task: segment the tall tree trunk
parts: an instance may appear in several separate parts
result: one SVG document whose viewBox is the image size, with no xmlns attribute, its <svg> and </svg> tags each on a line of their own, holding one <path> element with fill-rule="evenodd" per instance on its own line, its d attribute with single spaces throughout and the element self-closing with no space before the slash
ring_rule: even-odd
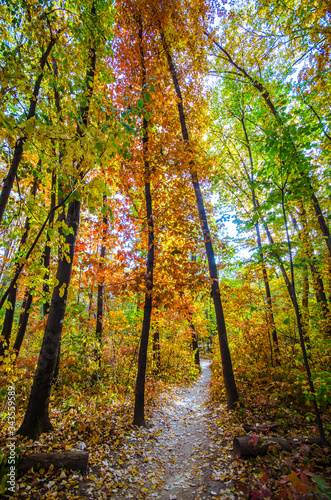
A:
<svg viewBox="0 0 331 500">
<path fill-rule="evenodd" d="M 274 346 L 275 358 L 276 365 L 281 365 L 280 357 L 280 353 L 279 349 L 277 332 L 274 317 L 273 311 L 271 294 L 268 274 L 263 253 L 262 250 L 262 246 L 258 221 L 255 225 L 257 237 L 258 247 L 260 251 L 260 258 L 262 269 L 264 283 L 267 302 L 267 318 L 268 328 L 271 335 L 272 341 Z"/>
<path fill-rule="evenodd" d="M 97 362 L 99 370 L 101 367 L 101 353 L 102 343 L 103 321 L 103 302 L 104 280 L 102 274 L 104 263 L 106 248 L 105 246 L 107 229 L 108 220 L 106 215 L 104 214 L 102 224 L 103 222 L 102 235 L 102 241 L 100 253 L 99 268 L 99 272 L 101 275 L 101 279 L 99 275 L 98 283 L 97 300 L 97 310 L 96 333 L 96 339 L 98 343 Z M 104 195 L 103 200 L 103 207 L 106 208 L 107 206 L 107 197 L 108 196 Z"/>
<path fill-rule="evenodd" d="M 20 315 L 19 322 L 18 332 L 15 341 L 13 349 L 16 354 L 16 357 L 18 357 L 21 347 L 25 334 L 28 322 L 31 307 L 33 298 L 31 290 L 27 290 L 24 297 L 22 307 L 22 311 Z"/>
<path fill-rule="evenodd" d="M 140 343 L 138 358 L 138 368 L 135 391 L 135 403 L 133 425 L 145 426 L 144 408 L 145 408 L 144 398 L 145 394 L 145 380 L 147 361 L 148 344 L 152 310 L 153 275 L 154 267 L 154 229 L 151 190 L 150 177 L 150 167 L 148 159 L 148 123 L 144 114 L 143 121 L 143 136 L 142 140 L 144 164 L 145 192 L 145 198 L 148 234 L 147 266 L 146 275 L 146 287 L 143 322 Z M 147 74 L 146 73 L 145 61 L 143 47 L 143 28 L 141 20 L 139 22 L 139 44 L 142 73 L 142 93 L 145 91 Z"/>
<path fill-rule="evenodd" d="M 199 349 L 198 340 L 198 336 L 195 330 L 194 325 L 191 321 L 190 326 L 191 333 L 192 339 L 192 348 L 194 356 L 194 361 L 196 366 L 197 365 L 201 370 L 200 361 Z"/>
<path fill-rule="evenodd" d="M 2 220 L 3 216 L 13 185 L 22 157 L 24 144 L 26 140 L 25 136 L 18 138 L 15 147 L 12 162 L 6 178 L 4 179 L 2 191 L 0 195 L 0 223 Z M 56 38 L 51 38 L 51 39 L 47 47 L 40 60 L 40 67 L 41 71 L 36 80 L 31 98 L 27 119 L 28 120 L 34 117 L 36 112 L 37 100 L 39 93 L 41 84 L 44 74 L 44 69 L 49 55 L 53 47 L 56 42 Z"/>
<path fill-rule="evenodd" d="M 312 277 L 312 284 L 314 289 L 317 302 L 320 304 L 321 312 L 325 326 L 326 335 L 331 335 L 331 325 L 329 317 L 329 306 L 324 289 L 324 285 L 322 277 L 318 269 L 317 260 L 314 254 L 313 246 L 310 234 L 307 230 L 307 226 L 306 213 L 302 203 L 300 209 L 300 219 L 303 228 L 301 231 L 295 217 L 291 213 L 292 224 L 299 235 L 299 239 L 301 240 L 303 251 L 306 258 L 309 259 L 309 265 Z M 308 275 L 306 279 L 308 280 Z"/>
<path fill-rule="evenodd" d="M 65 238 L 66 248 L 70 248 L 66 259 L 63 254 L 59 261 L 56 275 L 57 285 L 53 291 L 49 314 L 37 366 L 26 412 L 23 422 L 19 429 L 18 433 L 33 439 L 38 438 L 41 433 L 51 430 L 52 426 L 49 416 L 49 402 L 52 383 L 60 346 L 62 327 L 64 319 L 67 298 L 71 275 L 76 240 L 80 217 L 80 202 L 77 198 L 69 202 L 66 220 L 67 227 L 72 230 Z M 83 128 L 77 125 L 77 137 L 82 137 L 87 126 L 89 109 L 93 92 L 96 63 L 96 49 L 92 47 L 89 51 L 89 62 L 85 82 L 86 90 L 85 105 L 80 108 L 81 121 Z M 81 175 L 80 170 L 84 160 L 82 157 L 76 166 L 77 172 Z M 95 4 L 93 3 L 91 11 L 92 18 L 96 15 Z"/>
<path fill-rule="evenodd" d="M 280 365 L 280 356 L 277 332 L 274 319 L 271 295 L 270 287 L 266 265 L 263 253 L 260 232 L 259 223 L 255 222 L 255 227 L 259 251 L 259 255 L 262 268 L 263 277 L 267 302 L 267 323 L 269 331 L 269 336 L 271 333 L 272 340 L 274 345 L 275 359 L 277 365 Z M 245 136 L 246 142 L 246 146 L 248 151 L 250 163 L 250 174 L 244 162 L 243 163 L 248 183 L 251 187 L 252 200 L 254 212 L 258 214 L 258 206 L 254 187 L 253 187 L 255 179 L 254 172 L 254 165 L 253 156 L 250 144 L 250 141 L 245 122 L 244 112 L 242 109 L 242 116 L 240 119 Z M 271 360 L 272 358 L 272 352 L 271 353 Z M 272 345 L 270 350 L 272 351 Z"/>
<path fill-rule="evenodd" d="M 190 162 L 191 174 L 191 178 L 195 194 L 202 231 L 208 262 L 210 277 L 212 281 L 212 288 L 211 292 L 214 304 L 222 363 L 223 373 L 223 377 L 226 393 L 227 404 L 229 409 L 233 409 L 239 398 L 234 377 L 223 311 L 219 287 L 217 268 L 214 253 L 212 242 L 207 220 L 202 193 L 200 187 L 195 163 L 192 159 Z M 178 104 L 178 109 L 183 141 L 187 149 L 188 155 L 192 157 L 192 153 L 190 148 L 188 131 L 187 130 L 182 98 L 180 87 L 177 76 L 176 70 L 163 32 L 161 31 L 161 39 L 164 51 L 167 57 L 170 74 L 174 85 Z"/>
<path fill-rule="evenodd" d="M 295 284 L 293 260 L 292 257 L 292 251 L 288 228 L 285 208 L 284 187 L 282 190 L 282 208 L 288 248 L 291 274 L 291 283 L 293 302 L 296 315 L 298 329 L 302 353 L 308 381 L 310 391 L 317 424 L 323 446 L 327 446 L 328 444 L 325 434 L 324 429 L 316 399 L 314 385 L 311 374 L 305 342 L 305 333 L 302 324 L 302 316 L 301 316 L 297 299 Z"/>
<path fill-rule="evenodd" d="M 154 375 L 160 375 L 161 363 L 160 340 L 160 332 L 158 327 L 154 330 L 153 335 L 153 342 L 152 346 L 153 360 L 153 371 Z"/>
<path fill-rule="evenodd" d="M 8 304 L 8 308 L 6 308 L 5 316 L 2 331 L 3 340 L 0 341 L 0 365 L 4 362 L 5 352 L 9 347 L 10 340 L 12 329 L 15 311 L 17 294 L 17 286 L 14 286 L 11 290 L 8 296 L 7 302 Z"/>
</svg>

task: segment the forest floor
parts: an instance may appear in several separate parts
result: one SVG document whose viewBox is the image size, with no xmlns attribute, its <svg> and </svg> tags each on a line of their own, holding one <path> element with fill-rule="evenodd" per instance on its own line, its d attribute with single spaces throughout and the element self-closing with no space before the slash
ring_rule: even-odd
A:
<svg viewBox="0 0 331 500">
<path fill-rule="evenodd" d="M 153 396 L 153 386 L 147 384 L 147 428 L 138 428 L 131 425 L 132 413 L 132 400 L 109 403 L 101 407 L 91 405 L 88 413 L 85 406 L 72 402 L 63 412 L 54 407 L 52 415 L 55 426 L 53 433 L 41 435 L 38 442 L 24 441 L 20 444 L 27 453 L 38 451 L 65 451 L 85 448 L 90 451 L 88 471 L 86 475 L 64 470 L 56 471 L 52 467 L 48 470 L 31 471 L 17 479 L 16 492 L 11 498 L 47 500 L 52 499 L 75 499 L 196 500 L 219 499 L 330 499 L 331 490 L 327 480 L 330 469 L 329 450 L 305 445 L 290 452 L 276 450 L 264 457 L 240 459 L 233 454 L 233 438 L 237 435 L 245 434 L 242 423 L 256 424 L 268 422 L 270 417 L 265 411 L 261 414 L 246 407 L 245 416 L 237 411 L 229 412 L 224 405 L 212 405 L 210 401 L 210 361 L 204 358 L 201 363 L 202 373 L 190 386 L 165 386 Z M 84 397 L 81 393 L 81 403 Z"/>
</svg>

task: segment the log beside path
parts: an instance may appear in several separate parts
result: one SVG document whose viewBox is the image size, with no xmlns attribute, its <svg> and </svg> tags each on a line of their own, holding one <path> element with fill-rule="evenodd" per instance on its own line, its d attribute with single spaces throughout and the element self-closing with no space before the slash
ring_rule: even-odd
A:
<svg viewBox="0 0 331 500">
<path fill-rule="evenodd" d="M 88 451 L 69 451 L 71 452 L 39 453 L 33 453 L 29 455 L 25 455 L 19 460 L 18 467 L 19 472 L 26 472 L 33 467 L 44 468 L 46 471 L 52 464 L 55 469 L 65 468 L 77 471 L 85 472 L 87 468 L 89 453 Z"/>
<path fill-rule="evenodd" d="M 319 438 L 308 439 L 304 438 L 288 439 L 277 437 L 270 437 L 251 435 L 243 435 L 241 436 L 236 436 L 233 441 L 233 451 L 235 455 L 241 458 L 248 457 L 263 456 L 275 447 L 282 450 L 290 451 L 297 446 L 304 444 L 312 445 L 313 444 L 322 444 Z"/>
</svg>

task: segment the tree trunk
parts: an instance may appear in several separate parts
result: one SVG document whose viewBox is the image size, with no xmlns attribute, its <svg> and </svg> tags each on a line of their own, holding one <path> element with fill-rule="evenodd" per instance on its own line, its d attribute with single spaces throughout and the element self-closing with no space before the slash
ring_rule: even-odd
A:
<svg viewBox="0 0 331 500">
<path fill-rule="evenodd" d="M 11 337 L 13 323 L 14 319 L 16 302 L 17 294 L 17 284 L 11 288 L 8 295 L 8 303 L 10 304 L 10 308 L 6 309 L 4 322 L 3 326 L 2 333 L 4 340 L 0 342 L 0 356 L 4 356 L 4 352 L 5 348 L 9 346 L 10 337 Z M 19 256 L 27 240 L 29 234 L 30 226 L 29 218 L 26 216 L 25 223 L 23 233 L 20 242 L 17 254 Z M 36 195 L 38 184 L 38 182 L 35 178 L 31 191 L 31 195 L 34 196 Z M 17 270 L 18 264 L 16 263 L 15 267 L 15 271 Z M 39 168 L 41 165 L 41 161 L 38 162 Z"/>
<path fill-rule="evenodd" d="M 264 256 L 262 250 L 262 246 L 259 225 L 256 221 L 255 226 L 256 231 L 258 247 L 260 251 L 260 259 L 261 263 L 266 296 L 267 302 L 267 313 L 268 327 L 271 334 L 272 339 L 274 347 L 276 365 L 280 365 L 280 353 L 279 349 L 277 332 L 273 312 L 271 294 L 269 280 L 266 266 Z M 255 194 L 253 191 L 253 199 L 254 209 L 256 210 Z"/>
<path fill-rule="evenodd" d="M 135 395 L 135 403 L 133 425 L 145 426 L 144 408 L 145 382 L 149 334 L 151 321 L 152 305 L 153 278 L 154 262 L 154 229 L 150 177 L 150 167 L 148 159 L 148 123 L 144 114 L 143 121 L 143 136 L 142 140 L 143 146 L 145 189 L 145 198 L 148 234 L 147 268 L 146 273 L 146 287 L 143 322 L 138 359 L 138 371 L 136 380 Z M 139 44 L 142 73 L 142 92 L 145 92 L 146 80 L 146 72 L 144 55 L 142 41 L 143 43 L 143 30 L 142 23 L 140 20 L 139 35 Z"/>
<path fill-rule="evenodd" d="M 331 333 L 331 326 L 328 315 L 329 315 L 329 307 L 324 289 L 324 285 L 323 280 L 317 266 L 317 261 L 314 252 L 311 237 L 307 230 L 307 226 L 306 213 L 302 203 L 300 209 L 300 219 L 304 230 L 300 230 L 299 226 L 295 217 L 291 213 L 291 219 L 294 227 L 298 234 L 301 241 L 304 254 L 307 259 L 309 259 L 309 265 L 312 277 L 312 284 L 314 289 L 317 302 L 320 304 L 321 312 L 326 328 L 326 332 L 330 337 Z M 309 295 L 309 284 L 307 272 L 305 270 L 304 276 L 306 288 L 308 285 L 308 292 L 306 291 Z M 304 300 L 303 302 L 303 308 L 305 305 Z"/>
<path fill-rule="evenodd" d="M 154 330 L 153 335 L 153 348 L 152 346 L 153 352 L 153 371 L 154 375 L 158 375 L 160 374 L 161 364 L 160 341 L 160 333 L 158 328 Z"/>
<path fill-rule="evenodd" d="M 199 368 L 201 371 L 200 360 L 199 349 L 198 340 L 198 336 L 195 330 L 193 323 L 192 324 L 191 322 L 190 327 L 192 338 L 192 348 L 194 355 L 194 361 L 195 363 Z"/>
<path fill-rule="evenodd" d="M 325 434 L 324 429 L 316 399 L 315 394 L 314 384 L 312 379 L 306 347 L 305 336 L 305 332 L 302 326 L 302 316 L 301 316 L 297 299 L 295 284 L 293 260 L 292 255 L 292 251 L 288 228 L 285 206 L 285 199 L 284 186 L 282 189 L 282 207 L 284 223 L 286 234 L 289 256 L 291 275 L 291 283 L 293 302 L 294 308 L 295 310 L 299 335 L 301 348 L 309 386 L 310 391 L 317 424 L 321 440 L 324 446 L 327 446 L 328 444 Z"/>
<path fill-rule="evenodd" d="M 73 200 L 69 204 L 66 222 L 68 228 L 73 229 L 73 234 L 69 233 L 66 237 L 65 242 L 69 249 L 68 260 L 63 256 L 59 262 L 56 277 L 58 284 L 53 291 L 49 314 L 39 357 L 36 371 L 25 416 L 22 424 L 17 433 L 27 436 L 32 439 L 37 439 L 41 433 L 53 430 L 49 417 L 48 409 L 51 390 L 58 354 L 69 286 L 76 239 L 79 224 L 80 204 L 79 200 Z"/>
<path fill-rule="evenodd" d="M 259 251 L 259 255 L 261 264 L 267 302 L 267 324 L 269 332 L 269 336 L 271 335 L 274 347 L 276 366 L 280 364 L 280 356 L 277 333 L 273 312 L 273 311 L 270 287 L 266 265 L 263 253 L 260 232 L 259 223 L 255 222 L 255 227 Z M 239 121 L 240 121 L 245 135 L 246 145 L 248 151 L 250 163 L 250 173 L 248 170 L 244 162 L 243 163 L 248 183 L 251 187 L 252 200 L 254 212 L 258 214 L 258 204 L 256 198 L 255 190 L 253 186 L 255 181 L 254 170 L 254 164 L 253 155 L 250 144 L 250 140 L 245 121 L 244 111 L 242 109 L 242 115 Z M 271 346 L 271 361 L 272 359 L 272 343 Z"/>
<path fill-rule="evenodd" d="M 3 340 L 1 340 L 0 345 L 0 357 L 4 358 L 5 354 L 5 350 L 9 348 L 10 339 L 12 330 L 13 323 L 15 311 L 17 294 L 17 286 L 14 286 L 11 290 L 8 296 L 7 302 L 8 304 L 8 308 L 6 308 L 5 316 L 2 331 Z M 4 362 L 0 359 L 0 365 Z"/>
<path fill-rule="evenodd" d="M 23 136 L 17 140 L 11 165 L 6 178 L 4 179 L 2 191 L 0 195 L 0 223 L 2 220 L 4 213 L 18 169 L 22 158 L 24 143 L 27 137 Z M 52 38 L 41 58 L 40 63 L 40 67 L 41 71 L 36 80 L 34 87 L 32 96 L 30 100 L 30 105 L 27 118 L 28 120 L 34 117 L 36 112 L 37 99 L 39 94 L 41 84 L 44 74 L 44 69 L 49 55 L 53 47 L 56 42 L 56 38 Z"/>
<path fill-rule="evenodd" d="M 223 311 L 219 287 L 217 269 L 212 242 L 207 220 L 202 193 L 200 187 L 195 163 L 192 159 L 190 162 L 191 174 L 191 178 L 195 194 L 197 205 L 208 262 L 210 277 L 212 281 L 212 286 L 211 293 L 214 304 L 218 334 L 223 372 L 223 377 L 226 393 L 227 404 L 229 409 L 233 409 L 239 398 L 234 377 Z M 178 104 L 178 109 L 183 141 L 187 149 L 188 155 L 192 157 L 192 153 L 190 149 L 189 139 L 184 112 L 181 92 L 175 67 L 163 32 L 161 32 L 161 37 L 163 48 L 167 58 L 170 73 L 175 89 Z"/>
<path fill-rule="evenodd" d="M 77 198 L 69 202 L 66 220 L 67 227 L 72 230 L 65 238 L 65 247 L 69 249 L 68 254 L 62 256 L 58 263 L 56 278 L 58 284 L 53 291 L 49 314 L 37 366 L 26 412 L 23 422 L 17 433 L 36 440 L 42 433 L 53 429 L 49 417 L 49 402 L 53 378 L 59 351 L 62 330 L 71 275 L 75 246 L 80 217 L 80 202 Z M 96 63 L 96 51 L 93 47 L 89 49 L 89 66 L 87 70 L 85 82 L 86 90 L 85 105 L 80 108 L 81 121 L 83 128 L 77 125 L 77 137 L 82 137 L 88 121 L 88 114 L 93 91 Z M 82 157 L 76 166 L 77 172 L 81 175 L 80 169 L 84 161 Z M 95 5 L 93 2 L 91 12 L 92 17 L 96 15 Z"/>
<path fill-rule="evenodd" d="M 25 294 L 22 306 L 22 311 L 20 315 L 18 331 L 13 348 L 16 354 L 16 357 L 18 357 L 20 350 L 25 334 L 28 322 L 31 307 L 32 303 L 33 297 L 30 290 L 25 292 Z"/>
<path fill-rule="evenodd" d="M 97 311 L 96 334 L 96 338 L 99 344 L 98 348 L 97 357 L 96 355 L 97 360 L 98 368 L 101 369 L 101 354 L 102 342 L 103 320 L 103 297 L 104 279 L 102 274 L 104 263 L 106 249 L 105 244 L 107 228 L 108 220 L 106 215 L 104 215 L 103 220 L 102 239 L 102 243 L 100 253 L 99 268 L 99 272 L 101 275 L 101 279 L 99 275 L 98 289 L 97 294 Z M 103 200 L 103 207 L 106 208 L 107 197 L 108 196 L 104 195 Z"/>
</svg>

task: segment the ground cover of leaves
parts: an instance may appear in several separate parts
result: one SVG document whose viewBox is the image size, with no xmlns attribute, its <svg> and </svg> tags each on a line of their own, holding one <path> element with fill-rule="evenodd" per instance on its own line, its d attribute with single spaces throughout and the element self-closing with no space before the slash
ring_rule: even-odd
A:
<svg viewBox="0 0 331 500">
<path fill-rule="evenodd" d="M 63 470 L 48 470 L 31 471 L 17 479 L 17 490 L 13 498 L 57 499 L 121 499 L 198 500 L 235 498 L 250 498 L 254 500 L 263 498 L 288 499 L 331 498 L 329 486 L 325 479 L 331 470 L 328 450 L 305 445 L 291 453 L 277 450 L 267 456 L 248 459 L 238 459 L 232 453 L 232 442 L 235 435 L 245 434 L 239 412 L 228 412 L 224 404 L 213 408 L 209 400 L 210 373 L 208 360 L 202 360 L 202 375 L 190 387 L 168 387 L 152 397 L 154 386 L 148 384 L 147 413 L 148 429 L 130 426 L 132 418 L 132 399 L 100 406 L 95 403 L 91 404 L 88 414 L 72 400 L 63 413 L 55 409 L 52 416 L 56 421 L 55 430 L 49 434 L 41 435 L 39 442 L 23 441 L 18 445 L 25 448 L 25 452 L 85 449 L 90 451 L 88 471 L 86 475 Z M 258 415 L 254 415 L 252 423 L 256 423 Z M 269 420 L 264 416 L 263 423 Z"/>
</svg>

